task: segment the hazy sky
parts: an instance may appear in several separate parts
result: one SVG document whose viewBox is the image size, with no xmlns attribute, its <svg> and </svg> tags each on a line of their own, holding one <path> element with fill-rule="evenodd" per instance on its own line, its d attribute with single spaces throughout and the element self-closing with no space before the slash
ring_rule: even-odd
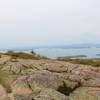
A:
<svg viewBox="0 0 100 100">
<path fill-rule="evenodd" d="M 0 47 L 13 47 L 19 46 L 19 47 L 23 46 L 27 46 L 52 45 L 63 45 L 68 44 L 87 43 L 100 43 L 100 0 L 1 0 L 0 3 Z"/>
</svg>

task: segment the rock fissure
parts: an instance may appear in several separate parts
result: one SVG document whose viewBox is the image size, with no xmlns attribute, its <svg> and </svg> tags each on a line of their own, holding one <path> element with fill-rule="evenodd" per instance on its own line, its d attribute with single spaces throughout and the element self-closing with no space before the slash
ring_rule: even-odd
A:
<svg viewBox="0 0 100 100">
<path fill-rule="evenodd" d="M 77 89 L 81 87 L 81 84 L 79 84 L 73 88 L 66 86 L 65 82 L 64 81 L 62 86 L 58 86 L 60 87 L 56 90 L 63 94 L 67 96 L 69 96 L 71 94 Z"/>
</svg>

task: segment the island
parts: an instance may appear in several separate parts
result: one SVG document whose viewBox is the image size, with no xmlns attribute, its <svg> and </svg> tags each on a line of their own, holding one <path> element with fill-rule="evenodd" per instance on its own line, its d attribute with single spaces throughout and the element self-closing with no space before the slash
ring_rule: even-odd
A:
<svg viewBox="0 0 100 100">
<path fill-rule="evenodd" d="M 75 55 L 71 56 L 67 56 L 63 57 L 58 57 L 58 59 L 62 59 L 69 58 L 74 58 L 72 59 L 77 58 L 81 58 L 79 59 L 83 58 L 86 58 L 88 56 L 84 55 Z"/>
<path fill-rule="evenodd" d="M 100 54 L 96 54 L 96 56 L 100 56 Z"/>
</svg>

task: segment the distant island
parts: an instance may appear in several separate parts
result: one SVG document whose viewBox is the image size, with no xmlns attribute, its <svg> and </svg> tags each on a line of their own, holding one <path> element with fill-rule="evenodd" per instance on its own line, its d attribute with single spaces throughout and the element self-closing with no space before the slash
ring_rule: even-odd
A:
<svg viewBox="0 0 100 100">
<path fill-rule="evenodd" d="M 69 49 L 78 49 L 91 48 L 100 48 L 100 44 L 91 44 L 85 43 L 87 44 L 72 44 L 66 45 L 68 44 L 64 45 L 57 45 L 49 46 L 45 46 L 35 47 L 38 48 L 56 48 Z"/>
<path fill-rule="evenodd" d="M 58 59 L 62 59 L 69 58 L 86 58 L 88 56 L 84 55 L 76 55 L 72 56 L 68 56 L 62 57 L 58 57 Z"/>
<path fill-rule="evenodd" d="M 100 56 L 100 54 L 96 54 L 96 56 Z"/>
</svg>

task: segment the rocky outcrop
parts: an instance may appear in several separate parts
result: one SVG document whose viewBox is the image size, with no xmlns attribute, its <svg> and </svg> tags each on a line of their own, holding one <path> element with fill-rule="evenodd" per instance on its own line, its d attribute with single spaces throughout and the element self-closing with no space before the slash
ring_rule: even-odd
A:
<svg viewBox="0 0 100 100">
<path fill-rule="evenodd" d="M 24 95 L 17 94 L 13 94 L 12 97 L 13 97 L 12 100 L 34 100 L 32 97 Z"/>
<path fill-rule="evenodd" d="M 53 89 L 44 89 L 33 99 L 36 100 L 69 100 L 68 97 L 63 94 L 62 94 L 58 92 Z"/>
<path fill-rule="evenodd" d="M 0 64 L 5 64 L 12 59 L 10 58 L 12 57 L 5 55 L 1 55 L 0 62 Z"/>
<path fill-rule="evenodd" d="M 94 67 L 86 65 L 76 64 L 72 64 L 67 62 L 54 60 L 44 60 L 18 59 L 11 59 L 11 57 L 6 56 L 3 56 L 0 60 L 3 65 L 1 68 L 1 71 L 3 71 L 6 77 L 3 78 L 6 79 L 6 84 L 9 83 L 10 93 L 7 93 L 7 88 L 6 90 L 2 87 L 4 86 L 6 89 L 5 83 L 0 83 L 4 85 L 3 86 L 0 86 L 0 100 L 99 100 L 100 98 L 100 68 L 98 67 Z M 5 58 L 7 57 L 6 61 L 2 59 L 6 59 Z M 11 79 L 12 77 L 12 81 Z"/>
<path fill-rule="evenodd" d="M 63 78 L 56 76 L 58 75 L 52 75 L 52 73 L 44 72 L 46 73 L 42 73 L 36 72 L 38 73 L 33 73 L 35 74 L 27 76 L 23 76 L 17 79 L 12 85 L 12 89 L 14 93 L 21 94 L 29 94 L 34 93 L 32 94 L 36 95 L 42 90 L 46 88 L 56 89 L 54 90 L 61 92 L 63 94 L 67 95 L 70 93 L 68 92 L 74 91 L 72 90 L 79 86 L 78 82 L 74 82 L 69 80 L 61 79 Z"/>
<path fill-rule="evenodd" d="M 100 100 L 100 88 L 86 87 L 82 87 L 80 88 L 79 88 L 70 95 L 70 100 Z"/>
</svg>

